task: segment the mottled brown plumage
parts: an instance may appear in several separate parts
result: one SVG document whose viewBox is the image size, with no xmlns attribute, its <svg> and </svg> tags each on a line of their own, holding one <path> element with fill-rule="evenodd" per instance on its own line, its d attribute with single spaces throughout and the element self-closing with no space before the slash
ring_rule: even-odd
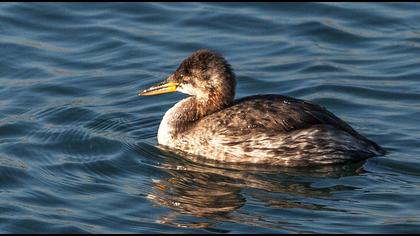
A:
<svg viewBox="0 0 420 236">
<path fill-rule="evenodd" d="M 192 95 L 179 102 L 166 113 L 159 128 L 158 137 L 159 144 L 184 153 L 188 156 L 199 156 L 218 161 L 233 163 L 251 163 L 292 166 L 339 163 L 351 160 L 359 160 L 378 155 L 382 155 L 386 152 L 375 143 L 362 136 L 342 120 L 321 106 L 306 101 L 279 95 L 257 95 L 234 100 L 236 82 L 235 76 L 226 60 L 218 53 L 207 50 L 199 50 L 183 61 L 173 75 L 169 76 L 164 84 L 175 84 L 178 91 Z M 150 93 L 148 89 L 142 93 Z"/>
</svg>

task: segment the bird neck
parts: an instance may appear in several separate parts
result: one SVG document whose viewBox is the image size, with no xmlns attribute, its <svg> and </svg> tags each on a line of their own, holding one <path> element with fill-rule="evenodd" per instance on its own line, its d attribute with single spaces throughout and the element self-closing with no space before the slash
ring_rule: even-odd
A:
<svg viewBox="0 0 420 236">
<path fill-rule="evenodd" d="M 227 97 L 220 96 L 214 97 L 215 96 L 203 97 L 199 98 L 195 96 L 191 96 L 180 101 L 167 111 L 164 116 L 159 127 L 158 134 L 158 143 L 168 146 L 176 139 L 179 134 L 181 134 L 187 130 L 197 122 L 204 117 L 220 110 L 230 105 L 233 101 L 233 95 L 231 98 Z"/>
</svg>

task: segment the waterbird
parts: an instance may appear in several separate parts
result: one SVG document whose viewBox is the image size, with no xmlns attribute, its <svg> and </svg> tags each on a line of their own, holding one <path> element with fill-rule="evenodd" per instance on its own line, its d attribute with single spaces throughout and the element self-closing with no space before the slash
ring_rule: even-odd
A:
<svg viewBox="0 0 420 236">
<path fill-rule="evenodd" d="M 254 95 L 235 100 L 236 77 L 231 66 L 221 54 L 215 51 L 207 49 L 200 49 L 182 61 L 178 68 L 162 82 L 140 92 L 139 95 L 145 96 L 176 92 L 186 93 L 188 96 L 177 103 L 165 113 L 158 129 L 157 139 L 159 145 L 190 156 L 203 158 L 217 162 L 237 164 L 264 164 L 276 166 L 306 166 L 343 163 L 351 161 L 358 161 L 387 153 L 384 149 L 374 142 L 361 135 L 348 124 L 322 106 L 304 100 L 276 94 Z"/>
</svg>

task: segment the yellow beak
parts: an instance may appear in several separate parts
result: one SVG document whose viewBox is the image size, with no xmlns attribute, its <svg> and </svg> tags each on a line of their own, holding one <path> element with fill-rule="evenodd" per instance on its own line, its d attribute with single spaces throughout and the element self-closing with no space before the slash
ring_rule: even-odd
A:
<svg viewBox="0 0 420 236">
<path fill-rule="evenodd" d="M 161 84 L 153 86 L 139 93 L 140 96 L 146 96 L 162 94 L 166 93 L 175 92 L 177 88 L 178 84 L 179 83 L 174 83 L 170 82 L 170 83 Z"/>
</svg>

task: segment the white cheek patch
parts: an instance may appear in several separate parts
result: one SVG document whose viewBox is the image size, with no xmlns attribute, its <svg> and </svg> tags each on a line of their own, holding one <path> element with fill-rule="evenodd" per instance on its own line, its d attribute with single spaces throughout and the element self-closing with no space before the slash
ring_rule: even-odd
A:
<svg viewBox="0 0 420 236">
<path fill-rule="evenodd" d="M 182 84 L 177 87 L 177 91 L 183 93 L 191 95 L 196 95 L 196 89 L 195 89 L 189 84 Z"/>
</svg>

